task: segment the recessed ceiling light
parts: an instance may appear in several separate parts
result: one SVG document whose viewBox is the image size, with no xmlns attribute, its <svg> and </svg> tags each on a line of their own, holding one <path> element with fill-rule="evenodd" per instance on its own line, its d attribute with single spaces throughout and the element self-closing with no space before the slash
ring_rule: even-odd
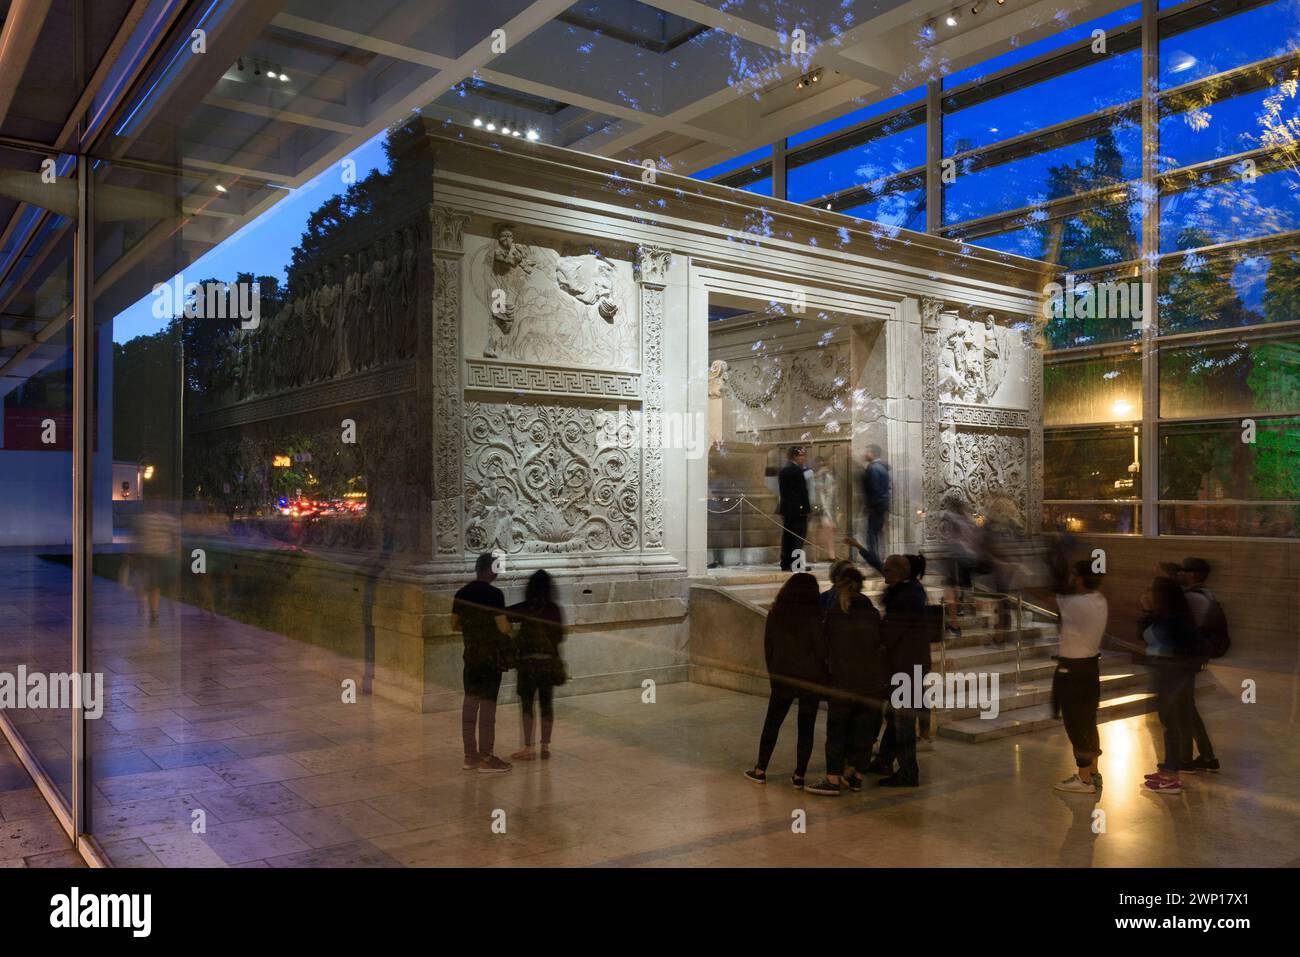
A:
<svg viewBox="0 0 1300 957">
<path fill-rule="evenodd" d="M 955 27 L 959 21 L 960 17 L 959 14 L 954 11 L 947 14 L 944 21 L 949 27 Z"/>
<path fill-rule="evenodd" d="M 482 128 L 483 122 L 481 118 L 475 117 L 473 121 L 473 126 Z"/>
<path fill-rule="evenodd" d="M 216 184 L 215 187 L 216 191 L 223 193 L 228 193 L 228 188 L 221 184 Z"/>
<path fill-rule="evenodd" d="M 290 79 L 287 74 L 282 72 L 279 77 L 282 82 L 289 82 Z"/>
<path fill-rule="evenodd" d="M 978 0 L 971 6 L 971 14 L 977 15 L 985 9 L 986 5 L 986 0 Z"/>
<path fill-rule="evenodd" d="M 266 71 L 266 76 L 271 79 L 278 79 L 278 74 L 273 70 Z"/>
<path fill-rule="evenodd" d="M 521 135 L 521 131 L 517 129 L 515 129 L 511 131 L 511 135 L 517 137 Z"/>
<path fill-rule="evenodd" d="M 496 132 L 496 127 L 494 123 L 488 122 L 485 129 L 489 132 Z"/>
<path fill-rule="evenodd" d="M 535 141 L 539 139 L 539 135 L 537 131 L 530 129 L 526 135 L 528 140 Z"/>
</svg>

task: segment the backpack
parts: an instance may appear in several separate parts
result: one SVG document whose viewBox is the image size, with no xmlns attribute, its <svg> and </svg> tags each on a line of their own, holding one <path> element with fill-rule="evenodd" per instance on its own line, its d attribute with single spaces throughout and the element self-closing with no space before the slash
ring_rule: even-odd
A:
<svg viewBox="0 0 1300 957">
<path fill-rule="evenodd" d="M 1201 642 L 1205 647 L 1209 658 L 1214 659 L 1223 657 L 1230 648 L 1230 637 L 1225 613 L 1217 599 L 1211 594 L 1200 588 L 1191 589 L 1207 599 L 1208 606 L 1204 620 L 1201 626 Z"/>
</svg>

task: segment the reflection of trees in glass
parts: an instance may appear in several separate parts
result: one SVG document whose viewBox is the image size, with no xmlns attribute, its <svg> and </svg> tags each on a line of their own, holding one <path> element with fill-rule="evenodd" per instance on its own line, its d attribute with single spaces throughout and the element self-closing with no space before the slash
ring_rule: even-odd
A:
<svg viewBox="0 0 1300 957">
<path fill-rule="evenodd" d="M 1057 221 L 1050 226 L 1045 251 L 1047 259 L 1069 268 L 1086 268 L 1102 264 L 1128 261 L 1137 257 L 1137 238 L 1133 230 L 1123 195 L 1115 196 L 1116 201 L 1092 207 L 1069 219 Z M 1096 137 L 1093 160 L 1048 168 L 1048 201 L 1119 184 L 1125 180 L 1123 159 L 1112 130 L 1106 130 Z"/>
<path fill-rule="evenodd" d="M 1271 257 L 1262 303 L 1265 322 L 1281 322 L 1300 319 L 1300 251 L 1279 252 Z"/>
<path fill-rule="evenodd" d="M 1186 331 L 1209 327 L 1228 327 L 1252 324 L 1261 321 L 1260 315 L 1245 306 L 1230 280 L 1240 257 L 1203 257 L 1192 254 L 1183 258 L 1176 269 L 1161 272 L 1161 291 L 1158 301 L 1162 333 Z M 1188 229 L 1179 234 L 1179 249 L 1193 249 L 1210 244 L 1211 239 L 1203 230 Z"/>
<path fill-rule="evenodd" d="M 1296 101 L 1300 80 L 1300 68 L 1296 68 L 1279 86 L 1277 92 L 1263 99 L 1264 111 L 1258 122 L 1265 128 L 1260 138 L 1262 147 L 1272 147 L 1271 157 L 1282 164 L 1291 174 L 1288 184 L 1293 191 L 1300 192 L 1300 115 L 1297 111 Z"/>
<path fill-rule="evenodd" d="M 1065 430 L 1048 432 L 1045 436 L 1045 451 L 1044 498 L 1051 500 L 1087 500 L 1133 498 L 1139 496 L 1141 485 L 1140 474 L 1127 471 L 1133 459 L 1133 436 L 1130 428 L 1099 430 Z M 1130 476 L 1133 480 L 1132 487 L 1126 483 Z"/>
</svg>

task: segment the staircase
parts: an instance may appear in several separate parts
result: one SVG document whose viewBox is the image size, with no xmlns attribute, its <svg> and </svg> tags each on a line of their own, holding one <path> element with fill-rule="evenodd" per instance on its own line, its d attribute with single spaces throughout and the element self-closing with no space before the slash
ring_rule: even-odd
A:
<svg viewBox="0 0 1300 957">
<path fill-rule="evenodd" d="M 1057 624 L 1050 616 L 1025 608 L 1017 674 L 1017 632 L 1014 608 L 1010 628 L 996 628 L 996 600 L 977 597 L 971 610 L 957 619 L 960 636 L 948 632 L 942 645 L 932 644 L 932 671 L 949 674 L 978 672 L 998 674 L 998 716 L 984 719 L 976 707 L 947 708 L 936 711 L 937 732 L 946 738 L 975 743 L 1060 725 L 1059 719 L 1052 719 L 1050 703 L 1051 685 L 1059 645 Z M 1133 662 L 1131 654 L 1103 649 L 1101 660 L 1101 698 L 1097 720 L 1104 722 L 1155 710 L 1155 696 L 1150 690 L 1149 667 Z M 712 582 L 698 581 L 697 586 L 725 595 L 733 603 L 737 630 L 762 636 L 755 617 L 763 618 L 787 576 L 778 572 L 758 571 L 714 576 Z M 879 577 L 871 577 L 863 590 L 878 603 L 884 584 Z M 725 686 L 760 694 L 767 682 L 751 680 L 743 685 L 727 681 Z M 1198 676 L 1197 689 L 1202 695 L 1218 687 L 1207 672 Z M 929 603 L 941 603 L 943 588 L 926 587 Z M 814 569 L 825 591 L 827 565 Z M 716 631 L 720 623 L 716 604 L 711 610 L 711 627 Z M 749 670 L 753 672 L 754 657 L 748 656 Z"/>
</svg>

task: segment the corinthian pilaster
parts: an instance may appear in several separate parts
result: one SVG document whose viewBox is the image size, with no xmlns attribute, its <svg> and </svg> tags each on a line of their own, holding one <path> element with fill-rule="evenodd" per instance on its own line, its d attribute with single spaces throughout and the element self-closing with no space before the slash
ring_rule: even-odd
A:
<svg viewBox="0 0 1300 957">
<path fill-rule="evenodd" d="M 463 553 L 463 518 L 461 336 L 461 262 L 463 255 L 463 232 L 471 216 L 456 209 L 435 204 L 430 206 L 433 265 L 433 322 L 434 326 L 432 410 L 433 440 L 433 485 L 434 557 L 442 559 L 459 558 Z"/>
<path fill-rule="evenodd" d="M 663 484 L 662 418 L 664 406 L 664 294 L 671 257 L 671 251 L 653 246 L 643 246 L 638 249 L 638 278 L 640 289 L 643 344 L 642 352 L 643 414 L 645 453 L 642 458 L 643 480 L 642 520 L 644 551 L 662 551 L 664 547 L 664 507 Z"/>
</svg>

